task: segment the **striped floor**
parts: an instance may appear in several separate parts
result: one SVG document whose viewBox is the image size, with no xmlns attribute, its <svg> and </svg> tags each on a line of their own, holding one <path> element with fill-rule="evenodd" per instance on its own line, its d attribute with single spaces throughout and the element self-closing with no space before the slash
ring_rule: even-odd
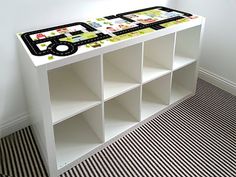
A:
<svg viewBox="0 0 236 177">
<path fill-rule="evenodd" d="M 47 177 L 46 170 L 42 162 L 42 160 L 37 147 L 36 148 L 36 143 L 33 137 L 33 134 L 30 127 L 26 127 L 28 128 L 23 129 L 12 134 L 6 137 L 1 139 L 0 144 L 0 177 Z"/>
<path fill-rule="evenodd" d="M 97 153 L 60 176 L 61 177 L 144 177 L 171 176 L 216 177 L 220 176 L 231 177 L 236 177 L 236 97 L 213 86 L 204 81 L 198 80 L 198 87 L 196 95 L 183 102 L 124 136 Z M 30 128 L 28 127 L 1 140 L 0 149 L 1 164 L 0 173 L 17 177 L 46 177 L 45 171 L 37 149 L 34 143 Z"/>
</svg>

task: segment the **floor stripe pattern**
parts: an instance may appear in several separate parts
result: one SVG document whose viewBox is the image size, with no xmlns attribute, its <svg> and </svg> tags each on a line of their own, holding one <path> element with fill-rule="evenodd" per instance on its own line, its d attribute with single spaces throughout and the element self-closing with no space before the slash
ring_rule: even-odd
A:
<svg viewBox="0 0 236 177">
<path fill-rule="evenodd" d="M 179 104 L 171 109 L 160 115 L 114 142 L 81 163 L 64 173 L 59 177 L 150 177 L 167 176 L 212 177 L 236 177 L 236 97 L 211 85 L 203 80 L 198 80 L 198 86 L 196 95 Z M 42 177 L 46 176 L 43 165 L 33 139 L 31 129 L 27 128 L 1 140 L 0 149 L 1 164 L 0 171 L 15 177 L 22 176 L 26 177 L 30 176 L 37 177 Z"/>
<path fill-rule="evenodd" d="M 30 127 L 27 127 L 8 136 L 0 140 L 0 177 L 46 177 L 48 176 L 46 172 L 45 166 L 43 164 L 38 148 L 37 148 L 35 140 L 33 136 L 33 133 Z"/>
</svg>

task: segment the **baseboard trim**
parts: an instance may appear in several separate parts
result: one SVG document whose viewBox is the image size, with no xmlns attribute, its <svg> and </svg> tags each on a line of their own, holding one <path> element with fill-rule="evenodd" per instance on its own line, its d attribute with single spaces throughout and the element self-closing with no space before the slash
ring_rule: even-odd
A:
<svg viewBox="0 0 236 177">
<path fill-rule="evenodd" d="M 220 88 L 223 90 L 224 90 L 236 96 L 236 83 L 235 83 L 220 76 L 207 70 L 200 67 L 199 68 L 199 78 L 200 78 Z"/>
<path fill-rule="evenodd" d="M 14 117 L 13 121 L 7 122 L 1 125 L 0 126 L 0 138 L 4 137 L 5 136 L 9 135 L 17 131 L 30 125 L 29 113 L 28 115 L 28 113 L 24 113 L 22 114 L 21 114 L 15 118 Z"/>
</svg>

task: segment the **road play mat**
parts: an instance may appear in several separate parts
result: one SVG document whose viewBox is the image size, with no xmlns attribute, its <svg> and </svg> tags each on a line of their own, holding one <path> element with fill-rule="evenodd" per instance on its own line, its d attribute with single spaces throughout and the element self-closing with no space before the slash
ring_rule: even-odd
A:
<svg viewBox="0 0 236 177">
<path fill-rule="evenodd" d="M 191 20 L 193 17 L 191 14 L 187 13 L 164 7 L 153 7 L 149 8 L 143 9 L 138 10 L 105 17 L 101 18 L 91 19 L 87 21 L 83 22 L 79 22 L 43 29 L 19 34 L 28 48 L 32 55 L 37 56 L 47 56 L 48 60 L 54 59 L 54 56 L 67 56 L 75 53 L 79 50 L 83 51 L 87 49 L 92 48 L 100 47 L 109 43 L 112 43 L 131 38 L 145 34 L 154 32 L 163 28 L 167 28 L 171 26 Z"/>
</svg>

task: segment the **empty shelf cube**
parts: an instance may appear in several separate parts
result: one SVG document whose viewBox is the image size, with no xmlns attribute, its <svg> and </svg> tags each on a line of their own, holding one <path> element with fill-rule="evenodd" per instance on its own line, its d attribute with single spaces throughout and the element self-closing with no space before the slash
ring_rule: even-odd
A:
<svg viewBox="0 0 236 177">
<path fill-rule="evenodd" d="M 177 102 L 178 101 L 194 93 L 195 92 L 197 77 L 196 62 L 193 63 L 177 70 L 173 72 L 172 80 L 171 99 L 171 103 Z"/>
<path fill-rule="evenodd" d="M 194 27 L 180 31 L 176 33 L 176 43 L 175 54 L 173 62 L 173 70 L 176 70 L 189 64 L 195 61 L 196 61 L 197 58 L 199 54 L 200 42 L 201 26 L 198 26 Z"/>
<path fill-rule="evenodd" d="M 137 88 L 110 100 L 105 102 L 104 106 L 105 126 L 105 139 L 108 140 L 116 136 L 138 123 L 140 119 L 140 88 Z"/>
<path fill-rule="evenodd" d="M 169 35 L 158 38 L 148 41 L 144 42 L 144 51 L 143 66 L 142 83 L 146 83 L 152 80 L 160 77 L 168 73 L 170 73 L 170 71 L 172 67 L 173 57 L 174 45 L 175 35 L 173 34 L 169 34 Z"/>
<path fill-rule="evenodd" d="M 142 44 L 136 44 L 136 45 L 121 49 L 106 54 L 105 53 L 103 57 L 104 79 L 104 99 L 105 101 L 112 98 L 116 96 L 124 93 L 140 85 L 141 79 L 141 71 L 142 49 Z"/>
<path fill-rule="evenodd" d="M 165 108 L 169 103 L 170 99 L 171 79 L 171 73 L 168 74 L 159 78 L 148 83 L 143 85 L 142 92 L 142 112 L 141 116 L 142 120 L 146 119 Z"/>
<path fill-rule="evenodd" d="M 53 124 L 56 124 L 85 110 L 97 105 L 101 103 L 101 93 L 102 95 L 101 86 L 101 58 L 99 57 L 92 58 L 59 68 L 51 70 L 48 73 L 51 104 L 52 116 Z"/>
<path fill-rule="evenodd" d="M 99 105 L 95 107 L 77 115 L 58 124 L 54 126 L 54 131 L 56 148 L 57 164 L 57 168 L 60 169 L 69 164 L 73 162 L 92 150 L 98 146 L 104 141 L 104 137 L 102 113 L 102 107 L 103 106 Z"/>
</svg>

